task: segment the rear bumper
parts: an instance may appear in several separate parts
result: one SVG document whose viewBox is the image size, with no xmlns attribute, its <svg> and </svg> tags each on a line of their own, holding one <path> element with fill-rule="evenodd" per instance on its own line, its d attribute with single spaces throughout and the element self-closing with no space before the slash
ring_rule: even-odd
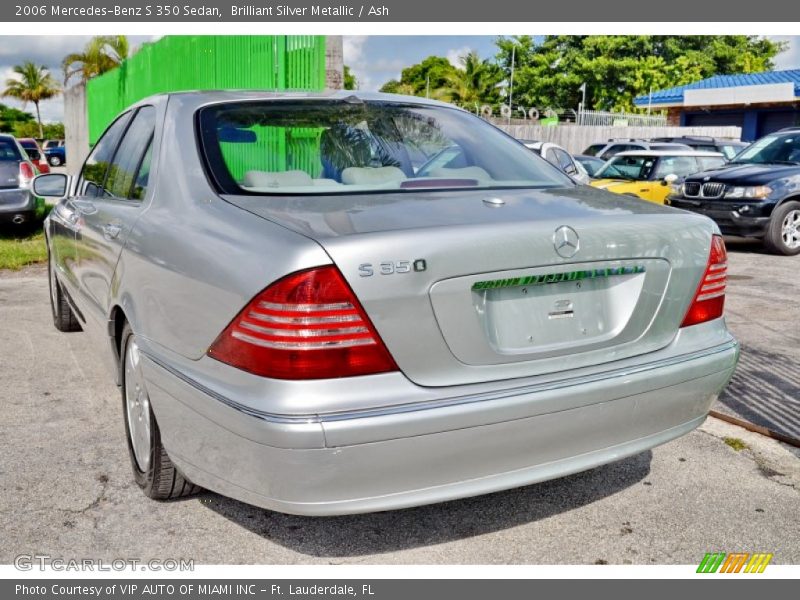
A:
<svg viewBox="0 0 800 600">
<path fill-rule="evenodd" d="M 0 189 L 0 222 L 12 222 L 16 216 L 23 216 L 27 222 L 31 220 L 35 212 L 36 204 L 35 198 L 28 189 L 12 188 L 14 189 Z"/>
<path fill-rule="evenodd" d="M 667 199 L 666 204 L 709 217 L 717 223 L 722 234 L 746 237 L 754 237 L 759 238 L 764 237 L 770 222 L 770 213 L 773 207 L 772 203 L 748 203 L 746 211 L 741 210 L 742 206 L 735 209 L 730 206 L 730 202 L 726 203 L 703 202 L 677 197 L 671 197 Z"/>
<path fill-rule="evenodd" d="M 301 417 L 257 414 L 226 401 L 149 357 L 143 361 L 148 388 L 167 451 L 180 469 L 196 484 L 251 504 L 289 514 L 326 515 L 379 511 L 438 502 L 511 488 L 568 475 L 635 454 L 685 434 L 703 422 L 713 402 L 732 374 L 738 358 L 738 344 L 732 340 L 702 351 L 604 375 L 456 399 L 427 406 L 410 406 Z"/>
</svg>

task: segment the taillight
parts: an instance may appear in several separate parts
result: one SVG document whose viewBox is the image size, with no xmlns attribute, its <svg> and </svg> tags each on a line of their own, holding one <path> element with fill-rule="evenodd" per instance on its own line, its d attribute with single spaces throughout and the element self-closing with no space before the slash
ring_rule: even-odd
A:
<svg viewBox="0 0 800 600">
<path fill-rule="evenodd" d="M 397 370 L 396 364 L 352 291 L 337 268 L 331 265 L 293 273 L 275 282 L 260 293 L 244 308 L 208 349 L 211 357 L 257 375 L 280 379 L 323 379 L 380 373 Z"/>
<path fill-rule="evenodd" d="M 721 236 L 713 235 L 708 263 L 703 277 L 693 300 L 682 323 L 681 327 L 691 326 L 721 317 L 723 312 L 727 279 L 727 255 L 725 245 Z"/>
<path fill-rule="evenodd" d="M 34 169 L 28 162 L 22 161 L 19 165 L 19 186 L 22 188 L 27 188 L 30 184 L 35 175 Z"/>
</svg>

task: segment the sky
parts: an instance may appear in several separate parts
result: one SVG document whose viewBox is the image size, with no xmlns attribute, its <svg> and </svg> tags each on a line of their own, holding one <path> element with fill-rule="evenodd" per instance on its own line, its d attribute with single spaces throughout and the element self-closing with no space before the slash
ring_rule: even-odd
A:
<svg viewBox="0 0 800 600">
<path fill-rule="evenodd" d="M 414 64 L 431 55 L 446 56 L 454 65 L 458 65 L 458 58 L 473 49 L 483 58 L 492 58 L 496 52 L 494 42 L 497 36 L 344 36 L 344 63 L 349 65 L 358 79 L 360 89 L 371 91 L 378 90 L 387 80 L 399 78 L 403 68 Z M 0 87 L 13 74 L 12 66 L 30 60 L 48 67 L 59 82 L 62 78 L 60 62 L 63 56 L 72 52 L 80 52 L 91 36 L 0 36 Z M 800 68 L 800 37 L 772 36 L 776 40 L 789 41 L 789 49 L 776 58 L 776 69 Z M 60 121 L 63 117 L 63 100 L 59 98 L 41 103 L 42 119 L 46 122 Z M 130 45 L 136 46 L 156 38 L 152 36 L 129 36 Z M 20 103 L 8 98 L 1 98 L 0 102 L 12 106 L 21 107 Z"/>
</svg>

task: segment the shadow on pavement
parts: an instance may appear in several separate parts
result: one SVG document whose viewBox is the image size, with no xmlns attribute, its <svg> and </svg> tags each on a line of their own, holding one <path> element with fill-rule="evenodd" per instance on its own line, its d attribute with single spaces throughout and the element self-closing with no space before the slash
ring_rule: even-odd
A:
<svg viewBox="0 0 800 600">
<path fill-rule="evenodd" d="M 564 478 L 497 493 L 427 506 L 372 514 L 329 517 L 305 517 L 282 514 L 254 507 L 211 493 L 203 495 L 203 505 L 252 532 L 299 553 L 317 557 L 350 557 L 385 553 L 465 539 L 537 521 L 581 507 L 610 496 L 643 480 L 650 472 L 652 452 L 648 451 L 632 457 Z"/>
</svg>

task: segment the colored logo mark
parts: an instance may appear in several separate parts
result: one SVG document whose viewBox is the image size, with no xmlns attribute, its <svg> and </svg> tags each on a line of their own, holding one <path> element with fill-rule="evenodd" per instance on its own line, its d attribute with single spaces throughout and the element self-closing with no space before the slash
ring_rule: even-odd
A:
<svg viewBox="0 0 800 600">
<path fill-rule="evenodd" d="M 696 572 L 699 573 L 763 573 L 773 556 L 771 553 L 733 553 L 729 554 L 721 553 L 706 553 L 699 565 Z"/>
</svg>

